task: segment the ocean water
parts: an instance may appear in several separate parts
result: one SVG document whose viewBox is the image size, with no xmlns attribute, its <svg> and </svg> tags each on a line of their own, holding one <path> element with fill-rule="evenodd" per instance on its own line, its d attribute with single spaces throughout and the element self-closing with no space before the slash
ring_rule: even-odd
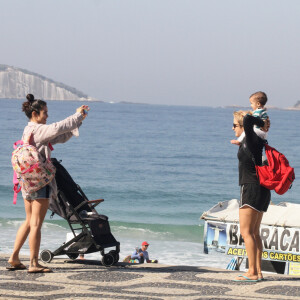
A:
<svg viewBox="0 0 300 300">
<path fill-rule="evenodd" d="M 80 129 L 80 136 L 65 143 L 55 145 L 52 156 L 58 158 L 81 187 L 90 200 L 101 198 L 106 200 L 97 207 L 98 212 L 109 217 L 112 233 L 121 244 L 120 260 L 128 255 L 145 240 L 150 243 L 149 252 L 151 259 L 158 259 L 161 263 L 170 264 L 219 267 L 225 268 L 231 258 L 221 254 L 209 255 L 203 254 L 203 232 L 204 222 L 198 219 L 202 213 L 219 202 L 239 197 L 237 161 L 237 146 L 230 144 L 230 140 L 234 138 L 232 127 L 232 108 L 225 108 L 117 104 L 89 102 L 90 112 Z M 0 100 L 2 110 L 0 125 L 1 148 L 0 155 L 0 208 L 0 253 L 11 253 L 16 232 L 24 217 L 24 207 L 21 194 L 16 205 L 12 205 L 12 170 L 10 161 L 13 143 L 20 138 L 27 120 L 21 109 L 22 100 Z M 291 189 L 283 197 L 272 193 L 272 202 L 278 203 L 283 201 L 297 203 L 299 199 L 300 189 L 297 178 L 300 162 L 299 121 L 300 111 L 268 110 L 272 125 L 268 137 L 269 144 L 275 147 L 286 155 L 296 172 L 296 179 Z M 70 230 L 66 221 L 56 216 L 52 219 L 48 213 L 43 226 L 41 249 L 55 250 L 65 241 L 66 235 Z M 83 103 L 72 101 L 48 101 L 49 118 L 48 123 L 56 122 L 72 114 Z M 23 254 L 29 254 L 29 248 L 27 242 L 22 250 Z M 86 256 L 95 259 L 100 258 L 99 252 Z"/>
</svg>

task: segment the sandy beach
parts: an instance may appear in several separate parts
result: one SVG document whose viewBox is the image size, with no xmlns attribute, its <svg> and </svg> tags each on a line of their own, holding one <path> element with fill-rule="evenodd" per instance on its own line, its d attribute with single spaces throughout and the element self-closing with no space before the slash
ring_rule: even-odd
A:
<svg viewBox="0 0 300 300">
<path fill-rule="evenodd" d="M 231 280 L 240 272 L 217 269 L 206 267 L 174 266 L 158 264 L 137 264 L 131 265 L 120 262 L 116 265 L 109 268 L 102 266 L 100 261 L 92 260 L 79 260 L 73 261 L 62 258 L 55 258 L 48 266 L 52 268 L 54 272 L 49 274 L 28 274 L 26 270 L 22 271 L 6 271 L 8 255 L 1 254 L 0 259 L 0 299 L 112 299 L 295 299 L 300 297 L 300 278 L 274 274 L 265 274 L 265 280 L 257 283 L 248 282 L 238 283 Z M 28 257 L 23 256 L 22 261 L 28 266 Z"/>
</svg>

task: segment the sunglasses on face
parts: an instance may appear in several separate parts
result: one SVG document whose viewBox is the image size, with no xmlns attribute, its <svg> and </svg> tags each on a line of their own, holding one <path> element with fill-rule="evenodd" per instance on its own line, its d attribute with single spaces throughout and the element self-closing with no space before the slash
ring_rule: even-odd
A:
<svg viewBox="0 0 300 300">
<path fill-rule="evenodd" d="M 235 129 L 237 127 L 243 127 L 241 125 L 233 123 L 233 128 Z"/>
</svg>

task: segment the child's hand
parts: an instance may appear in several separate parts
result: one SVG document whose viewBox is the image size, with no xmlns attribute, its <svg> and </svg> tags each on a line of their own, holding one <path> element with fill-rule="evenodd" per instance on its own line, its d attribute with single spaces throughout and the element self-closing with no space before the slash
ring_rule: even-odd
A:
<svg viewBox="0 0 300 300">
<path fill-rule="evenodd" d="M 262 131 L 267 132 L 269 131 L 270 126 L 270 122 L 269 117 L 265 120 L 263 120 L 265 124 L 264 127 L 261 128 Z"/>
<path fill-rule="evenodd" d="M 240 145 L 241 143 L 237 140 L 231 140 L 231 142 L 230 140 L 231 144 Z"/>
</svg>

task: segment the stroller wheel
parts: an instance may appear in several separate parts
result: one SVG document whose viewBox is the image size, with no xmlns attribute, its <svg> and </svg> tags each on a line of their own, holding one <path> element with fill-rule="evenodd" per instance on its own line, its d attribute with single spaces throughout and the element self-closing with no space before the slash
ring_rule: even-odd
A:
<svg viewBox="0 0 300 300">
<path fill-rule="evenodd" d="M 109 253 L 107 254 L 106 254 L 102 257 L 101 261 L 104 266 L 109 267 L 113 265 L 114 263 L 114 257 Z"/>
<path fill-rule="evenodd" d="M 67 256 L 71 259 L 74 260 L 80 255 L 75 253 L 70 253 L 68 254 L 67 252 Z"/>
<path fill-rule="evenodd" d="M 42 261 L 46 263 L 50 263 L 54 255 L 53 254 L 50 250 L 44 250 L 40 253 L 40 257 Z"/>
<path fill-rule="evenodd" d="M 113 250 L 109 251 L 109 255 L 110 254 L 113 256 L 114 260 L 114 264 L 116 264 L 119 260 L 119 255 L 117 251 L 116 250 Z"/>
</svg>

